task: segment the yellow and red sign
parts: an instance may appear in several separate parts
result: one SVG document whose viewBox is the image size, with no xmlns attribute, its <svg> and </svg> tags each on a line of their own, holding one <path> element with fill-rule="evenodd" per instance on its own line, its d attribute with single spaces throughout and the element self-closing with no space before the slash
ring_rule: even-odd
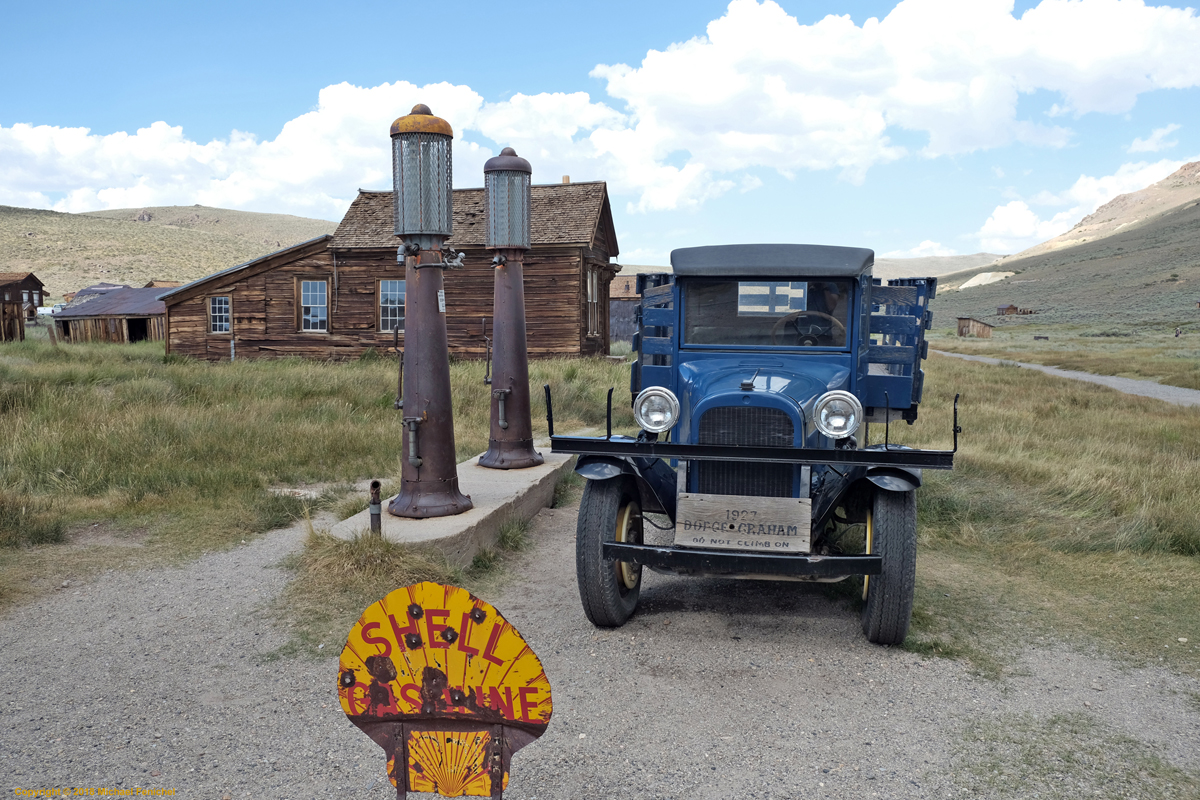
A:
<svg viewBox="0 0 1200 800">
<path fill-rule="evenodd" d="M 338 685 L 342 708 L 351 720 L 387 751 L 389 777 L 400 790 L 435 792 L 448 796 L 492 796 L 507 786 L 510 754 L 544 733 L 552 712 L 550 685 L 542 664 L 518 632 L 495 608 L 460 588 L 425 582 L 393 591 L 365 611 L 350 632 L 340 659 Z"/>
</svg>

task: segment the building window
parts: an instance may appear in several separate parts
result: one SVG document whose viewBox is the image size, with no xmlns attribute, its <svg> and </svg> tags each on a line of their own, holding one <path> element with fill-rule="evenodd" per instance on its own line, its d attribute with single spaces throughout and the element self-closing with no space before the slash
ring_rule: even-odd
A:
<svg viewBox="0 0 1200 800">
<path fill-rule="evenodd" d="M 328 331 L 327 281 L 311 281 L 306 280 L 300 282 L 301 290 L 301 331 Z"/>
<path fill-rule="evenodd" d="M 589 267 L 586 271 L 587 284 L 586 289 L 586 324 L 588 336 L 595 336 L 600 334 L 600 277 L 599 270 Z"/>
<path fill-rule="evenodd" d="M 209 333 L 231 333 L 230 296 L 225 296 L 209 297 Z"/>
<path fill-rule="evenodd" d="M 33 292 L 34 304 L 40 306 L 41 304 L 41 297 L 39 291 L 36 290 Z"/>
<path fill-rule="evenodd" d="M 379 285 L 379 327 L 380 331 L 404 330 L 405 298 L 405 280 L 380 280 Z"/>
<path fill-rule="evenodd" d="M 22 302 L 28 303 L 30 299 L 30 293 L 27 289 L 22 292 Z"/>
</svg>

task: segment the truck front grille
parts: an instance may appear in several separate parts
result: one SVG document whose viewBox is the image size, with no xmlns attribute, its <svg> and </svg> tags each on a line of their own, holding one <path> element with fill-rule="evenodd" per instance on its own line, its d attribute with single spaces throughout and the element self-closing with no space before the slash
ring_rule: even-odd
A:
<svg viewBox="0 0 1200 800">
<path fill-rule="evenodd" d="M 699 444 L 783 447 L 794 446 L 794 426 L 791 418 L 784 412 L 777 409 L 741 406 L 711 408 L 701 418 L 699 425 Z M 706 494 L 783 497 L 792 496 L 794 466 L 787 464 L 744 462 L 710 462 L 697 462 L 698 492 Z"/>
</svg>

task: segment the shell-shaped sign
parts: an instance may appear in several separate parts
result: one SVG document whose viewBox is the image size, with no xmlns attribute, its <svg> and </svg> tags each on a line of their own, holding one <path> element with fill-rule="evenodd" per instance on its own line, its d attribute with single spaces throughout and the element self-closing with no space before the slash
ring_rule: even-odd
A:
<svg viewBox="0 0 1200 800">
<path fill-rule="evenodd" d="M 552 710 L 549 680 L 537 656 L 511 624 L 492 606 L 460 588 L 427 582 L 395 590 L 366 610 L 350 632 L 339 662 L 338 686 L 341 705 L 350 720 L 387 751 L 389 777 L 400 790 L 435 792 L 448 796 L 493 796 L 507 786 L 510 755 L 545 732 Z"/>
</svg>

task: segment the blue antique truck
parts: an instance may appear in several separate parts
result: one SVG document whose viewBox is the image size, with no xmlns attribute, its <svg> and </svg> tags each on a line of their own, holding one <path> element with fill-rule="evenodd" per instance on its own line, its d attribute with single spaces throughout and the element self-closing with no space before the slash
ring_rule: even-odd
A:
<svg viewBox="0 0 1200 800">
<path fill-rule="evenodd" d="M 760 245 L 699 246 L 671 252 L 672 273 L 637 276 L 641 301 L 631 378 L 632 411 L 641 431 L 636 437 L 611 435 L 601 437 L 554 437 L 550 388 L 546 389 L 553 452 L 578 454 L 576 471 L 587 479 L 577 522 L 577 575 L 584 612 L 595 626 L 623 625 L 638 605 L 642 567 L 679 574 L 833 581 L 863 575 L 862 629 L 871 642 L 896 645 L 906 638 L 911 616 L 916 568 L 916 492 L 924 469 L 951 469 L 959 431 L 955 398 L 954 451 L 928 451 L 890 444 L 890 423 L 915 421 L 923 389 L 923 370 L 935 277 L 880 281 L 872 278 L 873 252 L 869 249 L 812 245 Z M 666 515 L 675 541 L 647 543 L 645 514 Z M 883 443 L 867 444 L 868 425 L 882 426 Z"/>
</svg>

